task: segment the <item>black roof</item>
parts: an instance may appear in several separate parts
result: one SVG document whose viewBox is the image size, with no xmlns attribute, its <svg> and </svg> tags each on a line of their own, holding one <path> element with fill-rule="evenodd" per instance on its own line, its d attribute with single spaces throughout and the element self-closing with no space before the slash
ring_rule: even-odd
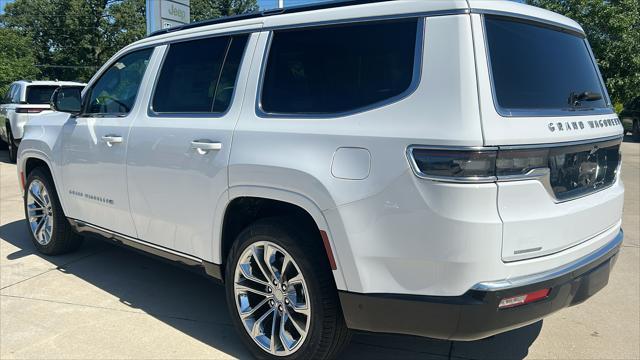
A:
<svg viewBox="0 0 640 360">
<path fill-rule="evenodd" d="M 152 37 L 181 30 L 216 24 L 231 22 L 241 20 L 264 17 L 281 14 L 285 14 L 303 12 L 316 10 L 363 4 L 390 1 L 392 0 L 330 0 L 312 4 L 281 8 L 252 12 L 244 14 L 230 16 L 201 21 L 183 25 L 160 30 L 151 33 L 148 37 Z"/>
</svg>

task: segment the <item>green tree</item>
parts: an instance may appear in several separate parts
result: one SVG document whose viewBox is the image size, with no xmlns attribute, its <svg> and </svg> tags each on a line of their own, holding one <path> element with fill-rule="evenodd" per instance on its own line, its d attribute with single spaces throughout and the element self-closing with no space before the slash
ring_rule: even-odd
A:
<svg viewBox="0 0 640 360">
<path fill-rule="evenodd" d="M 640 1 L 636 0 L 526 0 L 529 4 L 545 8 L 572 18 L 582 25 L 592 47 L 612 100 L 617 107 L 630 101 L 634 98 L 640 96 Z"/>
<path fill-rule="evenodd" d="M 190 3 L 191 22 L 206 20 L 216 18 L 223 16 L 228 16 L 247 13 L 248 12 L 257 11 L 259 8 L 256 0 L 191 0 Z"/>
<path fill-rule="evenodd" d="M 4 14 L 0 16 L 0 27 L 10 29 L 26 39 L 26 47 L 33 49 L 35 61 L 40 67 L 43 77 L 65 80 L 87 81 L 99 67 L 121 48 L 146 36 L 145 0 L 16 0 L 6 5 Z M 196 21 L 249 12 L 258 9 L 257 0 L 191 0 L 192 21 Z"/>
<path fill-rule="evenodd" d="M 10 83 L 16 80 L 23 79 L 37 79 L 40 75 L 40 71 L 35 65 L 36 59 L 31 46 L 30 39 L 21 36 L 14 30 L 4 28 L 0 28 L 0 49 L 2 49 L 2 53 L 0 57 L 0 97 L 4 96 Z"/>
<path fill-rule="evenodd" d="M 144 14 L 145 0 L 18 0 L 5 6 L 5 12 L 0 18 L 0 26 L 14 30 L 31 41 L 37 61 L 42 67 L 42 75 L 52 78 L 86 81 L 106 60 L 122 47 L 145 36 L 146 32 L 146 24 Z"/>
</svg>

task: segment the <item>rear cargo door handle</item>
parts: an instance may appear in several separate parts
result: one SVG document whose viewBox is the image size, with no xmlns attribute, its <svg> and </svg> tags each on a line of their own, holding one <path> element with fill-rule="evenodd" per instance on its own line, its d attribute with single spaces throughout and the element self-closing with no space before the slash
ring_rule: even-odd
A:
<svg viewBox="0 0 640 360">
<path fill-rule="evenodd" d="M 214 142 L 210 140 L 205 139 L 201 139 L 199 140 L 195 140 L 191 142 L 191 148 L 196 150 L 199 154 L 203 155 L 209 152 L 210 151 L 214 151 L 221 150 L 222 148 L 222 143 L 220 142 Z"/>
<path fill-rule="evenodd" d="M 111 135 L 106 135 L 101 137 L 101 139 L 108 145 L 106 146 L 112 147 L 114 143 L 115 144 L 121 143 L 123 142 L 123 138 L 121 137 L 122 136 L 114 135 L 109 134 Z"/>
</svg>

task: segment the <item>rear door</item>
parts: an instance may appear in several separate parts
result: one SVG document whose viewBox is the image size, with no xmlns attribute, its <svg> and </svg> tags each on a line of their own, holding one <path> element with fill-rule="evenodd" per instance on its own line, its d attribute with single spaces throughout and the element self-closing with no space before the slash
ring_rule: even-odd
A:
<svg viewBox="0 0 640 360">
<path fill-rule="evenodd" d="M 163 64 L 157 76 L 155 87 L 146 106 L 145 114 L 136 119 L 130 135 L 127 159 L 128 186 L 130 191 L 132 216 L 140 239 L 210 261 L 213 253 L 214 215 L 218 204 L 224 204 L 228 183 L 227 167 L 234 128 L 238 118 L 244 94 L 244 85 L 257 35 L 239 34 L 231 36 L 224 35 L 172 43 L 165 48 Z"/>
<path fill-rule="evenodd" d="M 618 179 L 619 152 L 622 130 L 621 124 L 611 107 L 607 93 L 588 44 L 580 29 L 571 23 L 552 25 L 548 22 L 492 15 L 473 15 L 474 32 L 479 35 L 475 39 L 483 131 L 485 145 L 499 147 L 498 164 L 498 207 L 503 223 L 503 261 L 513 261 L 552 254 L 597 237 L 608 229 L 619 225 L 622 208 L 623 188 Z"/>
</svg>

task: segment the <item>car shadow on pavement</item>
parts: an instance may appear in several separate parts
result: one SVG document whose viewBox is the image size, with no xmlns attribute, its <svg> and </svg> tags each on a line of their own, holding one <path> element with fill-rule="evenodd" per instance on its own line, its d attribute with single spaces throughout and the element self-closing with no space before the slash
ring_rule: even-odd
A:
<svg viewBox="0 0 640 360">
<path fill-rule="evenodd" d="M 53 264 L 56 270 L 68 275 L 73 275 L 118 299 L 119 303 L 111 306 L 120 308 L 124 305 L 134 311 L 146 313 L 191 337 L 236 358 L 250 358 L 250 354 L 243 346 L 231 323 L 227 310 L 224 289 L 203 276 L 155 257 L 148 256 L 108 242 L 87 238 L 78 253 L 54 257 L 45 256 L 36 252 L 23 219 L 0 226 L 0 238 L 19 249 L 9 254 L 1 254 L 11 261 L 19 262 L 23 257 L 37 256 Z M 341 358 L 348 359 L 388 359 L 392 358 L 431 359 L 521 359 L 527 355 L 529 348 L 538 336 L 542 326 L 542 320 L 532 325 L 483 340 L 470 342 L 454 342 L 399 335 L 356 333 Z"/>
</svg>

